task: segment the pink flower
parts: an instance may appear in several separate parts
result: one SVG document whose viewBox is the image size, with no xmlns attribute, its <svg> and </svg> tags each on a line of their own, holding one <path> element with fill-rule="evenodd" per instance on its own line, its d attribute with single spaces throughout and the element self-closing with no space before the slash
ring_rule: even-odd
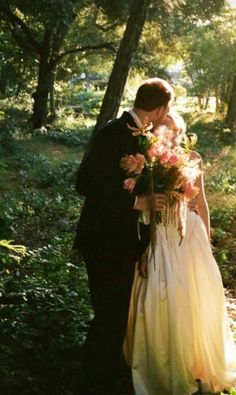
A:
<svg viewBox="0 0 236 395">
<path fill-rule="evenodd" d="M 168 163 L 168 162 L 170 158 L 171 154 L 169 151 L 165 151 L 161 154 L 160 158 L 160 162 L 161 164 L 165 164 Z"/>
<path fill-rule="evenodd" d="M 190 201 L 193 200 L 197 195 L 199 191 L 199 188 L 194 185 L 191 181 L 186 181 L 182 186 L 182 187 L 184 191 L 185 196 L 189 202 Z"/>
<path fill-rule="evenodd" d="M 129 173 L 139 174 L 141 173 L 144 166 L 146 160 L 145 159 L 144 155 L 138 153 L 134 155 L 127 155 L 121 159 L 120 166 Z"/>
<path fill-rule="evenodd" d="M 150 158 L 151 159 L 158 157 L 160 157 L 163 153 L 165 149 L 166 148 L 162 145 L 152 144 L 148 149 L 147 151 L 148 155 Z"/>
<path fill-rule="evenodd" d="M 132 193 L 136 184 L 136 180 L 133 178 L 129 178 L 125 179 L 123 184 L 123 188 L 127 190 L 131 193 Z"/>
<path fill-rule="evenodd" d="M 168 164 L 170 166 L 175 166 L 179 159 L 179 156 L 172 152 L 173 151 L 168 150 L 164 150 L 162 154 L 160 156 L 160 163 L 163 164 Z"/>
<path fill-rule="evenodd" d="M 173 166 L 177 163 L 178 159 L 179 159 L 177 155 L 173 153 L 171 153 L 169 158 L 168 160 L 168 164 L 172 166 Z"/>
<path fill-rule="evenodd" d="M 173 132 L 173 131 L 164 125 L 160 125 L 154 132 L 154 134 L 157 138 L 158 137 L 159 142 L 166 146 L 172 146 Z"/>
</svg>

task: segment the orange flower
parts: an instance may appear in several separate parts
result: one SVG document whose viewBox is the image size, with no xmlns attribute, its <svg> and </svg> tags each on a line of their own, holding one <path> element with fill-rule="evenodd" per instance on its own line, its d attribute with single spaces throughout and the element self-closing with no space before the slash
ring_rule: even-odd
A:
<svg viewBox="0 0 236 395">
<path fill-rule="evenodd" d="M 134 155 L 124 155 L 126 156 L 122 158 L 120 164 L 123 169 L 127 171 L 127 173 L 132 174 L 130 173 L 139 174 L 142 172 L 144 165 L 146 161 L 144 155 L 138 153 Z"/>
</svg>

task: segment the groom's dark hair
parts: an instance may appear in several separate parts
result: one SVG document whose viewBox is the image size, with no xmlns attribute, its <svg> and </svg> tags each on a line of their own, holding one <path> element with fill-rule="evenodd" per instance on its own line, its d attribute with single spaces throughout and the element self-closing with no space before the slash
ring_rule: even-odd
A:
<svg viewBox="0 0 236 395">
<path fill-rule="evenodd" d="M 166 81 L 160 78 L 150 78 L 143 83 L 139 88 L 137 92 L 134 104 L 134 107 L 146 111 L 152 111 L 159 107 L 166 106 L 170 100 L 174 98 L 174 93 L 173 89 L 170 84 Z"/>
</svg>

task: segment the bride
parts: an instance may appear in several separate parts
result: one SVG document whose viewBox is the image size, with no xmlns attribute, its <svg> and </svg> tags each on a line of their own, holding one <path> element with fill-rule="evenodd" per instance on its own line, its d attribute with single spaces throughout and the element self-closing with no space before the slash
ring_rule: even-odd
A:
<svg viewBox="0 0 236 395">
<path fill-rule="evenodd" d="M 199 191 L 196 201 L 198 213 L 188 210 L 186 224 L 186 235 L 179 246 L 179 236 L 174 226 L 168 225 L 167 230 L 163 224 L 157 224 L 156 237 L 155 259 L 149 249 L 142 258 L 136 270 L 132 293 L 126 338 L 124 344 L 124 352 L 126 360 L 131 367 L 134 387 L 136 395 L 190 395 L 196 393 L 219 393 L 224 390 L 228 390 L 236 384 L 236 351 L 226 311 L 224 292 L 221 276 L 216 262 L 212 254 L 210 243 L 210 229 L 208 208 L 204 192 L 203 176 L 201 174 L 196 182 Z M 183 121 L 179 114 L 171 113 L 166 116 L 165 125 L 175 133 L 175 142 L 184 136 Z M 199 153 L 191 152 L 192 159 L 200 157 Z"/>
</svg>

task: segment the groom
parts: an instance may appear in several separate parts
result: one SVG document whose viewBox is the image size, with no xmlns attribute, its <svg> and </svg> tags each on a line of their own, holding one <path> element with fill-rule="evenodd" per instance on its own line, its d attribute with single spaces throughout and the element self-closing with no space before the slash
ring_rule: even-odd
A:
<svg viewBox="0 0 236 395">
<path fill-rule="evenodd" d="M 76 187 L 78 193 L 86 197 L 78 225 L 74 246 L 83 256 L 87 269 L 91 298 L 94 314 L 84 347 L 82 361 L 82 370 L 80 374 L 79 395 L 113 395 L 118 374 L 122 365 L 122 345 L 126 328 L 135 263 L 146 249 L 149 241 L 149 231 L 147 226 L 140 224 L 140 236 L 137 230 L 139 211 L 151 209 L 160 210 L 165 203 L 165 196 L 157 193 L 151 202 L 150 196 L 139 195 L 137 191 L 129 192 L 123 188 L 123 183 L 126 176 L 120 165 L 120 161 L 123 156 L 140 153 L 137 137 L 133 136 L 127 125 L 140 128 L 146 118 L 156 126 L 162 122 L 168 110 L 168 105 L 173 96 L 173 90 L 167 82 L 158 78 L 148 80 L 141 85 L 137 92 L 133 110 L 123 113 L 121 117 L 109 122 L 93 136 L 88 151 L 85 155 L 78 171 Z"/>
</svg>

